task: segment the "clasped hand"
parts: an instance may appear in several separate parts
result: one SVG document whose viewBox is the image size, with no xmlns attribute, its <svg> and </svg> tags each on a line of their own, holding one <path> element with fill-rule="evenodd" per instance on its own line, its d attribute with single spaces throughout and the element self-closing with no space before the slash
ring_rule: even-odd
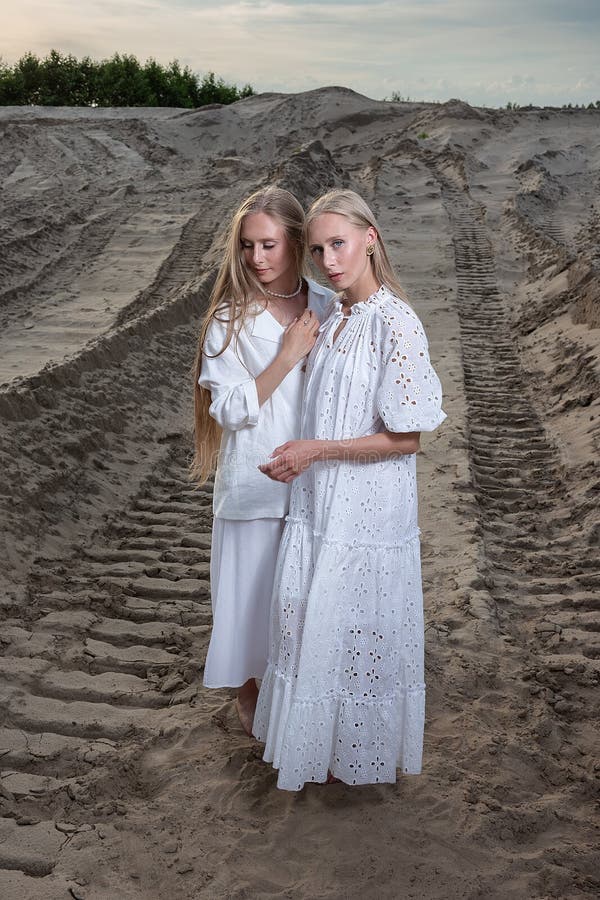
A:
<svg viewBox="0 0 600 900">
<path fill-rule="evenodd" d="M 312 464 L 321 454 L 320 440 L 296 440 L 286 442 L 275 449 L 271 455 L 271 462 L 259 466 L 260 471 L 273 480 L 288 483 L 292 481 Z"/>
</svg>

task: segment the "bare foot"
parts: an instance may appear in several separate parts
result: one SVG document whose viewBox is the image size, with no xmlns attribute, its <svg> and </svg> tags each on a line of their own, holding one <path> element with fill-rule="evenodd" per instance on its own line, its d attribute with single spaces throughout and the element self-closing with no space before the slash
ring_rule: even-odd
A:
<svg viewBox="0 0 600 900">
<path fill-rule="evenodd" d="M 255 679 L 252 678 L 239 688 L 236 700 L 236 707 L 240 721 L 245 732 L 252 737 L 252 729 L 258 694 L 258 689 Z"/>
</svg>

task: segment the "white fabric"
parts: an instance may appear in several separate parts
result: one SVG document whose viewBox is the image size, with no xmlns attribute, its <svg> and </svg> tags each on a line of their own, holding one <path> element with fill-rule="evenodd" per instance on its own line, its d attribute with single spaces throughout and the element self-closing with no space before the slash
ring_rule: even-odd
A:
<svg viewBox="0 0 600 900">
<path fill-rule="evenodd" d="M 284 523 L 284 519 L 231 520 L 216 518 L 213 524 L 210 573 L 213 626 L 204 671 L 203 682 L 206 687 L 239 687 L 252 677 L 262 678 L 266 667 L 268 651 L 269 613 L 276 559 Z"/>
<path fill-rule="evenodd" d="M 224 345 L 226 325 L 213 319 L 206 338 L 199 384 L 211 391 L 212 401 L 209 413 L 223 429 L 219 460 L 214 484 L 213 511 L 215 516 L 240 520 L 267 517 L 279 518 L 288 513 L 290 486 L 267 478 L 257 467 L 268 459 L 275 447 L 300 435 L 300 410 L 304 378 L 303 361 L 298 363 L 260 408 L 255 380 L 273 360 L 279 352 L 285 328 L 265 309 L 242 328 L 236 344 L 235 337 L 225 351 L 216 356 Z M 322 323 L 327 314 L 333 292 L 306 278 L 309 287 L 308 304 Z"/>
<path fill-rule="evenodd" d="M 289 513 L 282 538 L 274 584 L 269 663 L 260 690 L 253 734 L 266 743 L 264 758 L 279 769 L 278 788 L 298 791 L 306 781 L 325 781 L 328 769 L 345 783 L 395 782 L 397 765 L 407 774 L 421 772 L 425 700 L 423 611 L 417 514 L 416 455 L 411 454 L 380 462 L 316 462 L 293 482 Z M 360 437 L 387 429 L 402 432 L 434 430 L 446 417 L 441 408 L 441 385 L 429 359 L 427 340 L 418 317 L 407 304 L 384 288 L 355 306 L 334 344 L 332 339 L 343 315 L 337 300 L 308 359 L 301 432 L 303 438 L 338 439 Z"/>
</svg>

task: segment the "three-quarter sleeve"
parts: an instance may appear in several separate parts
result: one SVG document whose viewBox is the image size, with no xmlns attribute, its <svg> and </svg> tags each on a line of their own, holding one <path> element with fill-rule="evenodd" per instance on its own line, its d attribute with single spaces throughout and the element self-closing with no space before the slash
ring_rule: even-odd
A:
<svg viewBox="0 0 600 900">
<path fill-rule="evenodd" d="M 208 412 L 223 429 L 234 431 L 258 424 L 260 408 L 255 379 L 242 363 L 235 350 L 235 337 L 222 353 L 218 352 L 222 349 L 225 339 L 225 327 L 213 320 L 206 337 L 202 359 L 201 373 L 197 384 L 210 391 L 212 401 Z"/>
<path fill-rule="evenodd" d="M 402 433 L 422 431 L 433 431 L 447 417 L 441 407 L 442 399 L 442 385 L 430 361 L 427 338 L 420 320 L 411 308 L 403 302 L 386 308 L 382 323 L 383 335 L 382 371 L 376 397 L 378 411 L 387 431 Z"/>
</svg>

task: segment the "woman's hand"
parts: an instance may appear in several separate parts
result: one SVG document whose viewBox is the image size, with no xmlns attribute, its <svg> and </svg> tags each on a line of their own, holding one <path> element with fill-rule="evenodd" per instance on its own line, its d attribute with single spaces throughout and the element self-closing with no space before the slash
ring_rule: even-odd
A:
<svg viewBox="0 0 600 900">
<path fill-rule="evenodd" d="M 284 379 L 310 351 L 314 345 L 320 325 L 318 318 L 312 311 L 307 309 L 285 329 L 280 350 L 275 358 L 260 375 L 255 378 L 258 400 L 260 407 L 271 396 Z"/>
<path fill-rule="evenodd" d="M 283 335 L 281 352 L 294 366 L 309 353 L 315 343 L 320 326 L 320 321 L 312 310 L 307 309 L 287 327 Z"/>
<path fill-rule="evenodd" d="M 273 461 L 257 467 L 272 480 L 288 483 L 295 479 L 299 474 L 305 470 L 318 458 L 322 455 L 322 442 L 317 440 L 298 440 L 287 442 L 275 449 L 271 455 Z"/>
<path fill-rule="evenodd" d="M 420 449 L 420 432 L 395 433 L 385 430 L 377 433 L 359 438 L 332 440 L 299 440 L 287 442 L 275 449 L 272 455 L 272 461 L 257 467 L 266 475 L 274 480 L 289 483 L 318 459 L 325 461 L 356 462 L 363 464 L 370 464 L 415 453 Z"/>
</svg>

